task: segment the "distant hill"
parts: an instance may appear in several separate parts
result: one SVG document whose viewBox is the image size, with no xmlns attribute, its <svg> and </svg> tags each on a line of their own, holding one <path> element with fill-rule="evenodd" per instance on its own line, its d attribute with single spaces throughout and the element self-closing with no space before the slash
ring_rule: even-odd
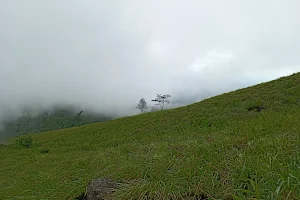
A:
<svg viewBox="0 0 300 200">
<path fill-rule="evenodd" d="M 87 184 L 91 179 L 103 177 L 110 178 L 121 183 L 120 187 L 114 195 L 114 199 L 275 199 L 300 199 L 300 72 L 290 76 L 216 96 L 194 104 L 174 109 L 146 113 L 130 117 L 126 117 L 109 121 L 37 134 L 29 134 L 33 140 L 32 146 L 28 148 L 21 148 L 13 144 L 0 147 L 0 199 L 74 199 L 85 191 Z"/>
<path fill-rule="evenodd" d="M 0 137 L 4 139 L 10 136 L 24 135 L 30 133 L 42 132 L 72 127 L 78 126 L 91 123 L 100 122 L 106 121 L 112 119 L 113 117 L 106 114 L 101 114 L 89 111 L 83 111 L 79 118 L 75 116 L 82 110 L 76 109 L 76 108 L 71 106 L 55 106 L 51 108 L 38 111 L 30 108 L 25 108 L 21 117 L 6 119 L 2 120 L 1 124 Z"/>
</svg>

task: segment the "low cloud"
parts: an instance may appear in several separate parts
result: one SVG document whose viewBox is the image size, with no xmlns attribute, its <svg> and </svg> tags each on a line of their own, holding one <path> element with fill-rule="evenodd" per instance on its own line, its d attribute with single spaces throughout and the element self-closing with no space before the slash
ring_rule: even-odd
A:
<svg viewBox="0 0 300 200">
<path fill-rule="evenodd" d="M 18 113 L 23 105 L 36 105 L 47 107 L 57 104 L 67 104 L 76 105 L 99 112 L 127 115 L 138 113 L 135 106 L 143 96 L 149 102 L 159 93 L 172 95 L 172 100 L 188 102 L 192 98 L 199 100 L 205 97 L 258 83 L 300 71 L 300 35 L 299 12 L 300 2 L 296 0 L 278 1 L 271 0 L 242 2 L 237 0 L 221 1 L 222 0 L 205 1 L 189 0 L 184 2 L 179 0 L 127 1 L 64 1 L 55 0 L 46 2 L 35 0 L 23 1 L 0 1 L 0 92 L 1 96 L 0 107 L 0 118 L 7 115 L 8 111 Z"/>
</svg>

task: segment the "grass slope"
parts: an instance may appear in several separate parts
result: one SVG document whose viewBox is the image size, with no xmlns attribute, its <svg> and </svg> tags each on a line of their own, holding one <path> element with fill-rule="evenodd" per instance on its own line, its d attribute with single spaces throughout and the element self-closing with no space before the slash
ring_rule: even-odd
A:
<svg viewBox="0 0 300 200">
<path fill-rule="evenodd" d="M 300 127 L 299 123 L 300 115 L 300 73 L 291 76 L 282 78 L 266 83 L 228 93 L 187 106 L 175 109 L 150 113 L 79 127 L 31 135 L 33 139 L 33 146 L 29 148 L 18 148 L 12 145 L 0 146 L 0 199 L 72 199 L 84 191 L 89 180 L 101 177 L 107 177 L 125 183 L 115 195 L 116 199 L 194 199 L 236 199 L 300 199 Z M 256 106 L 261 106 L 266 108 L 260 112 L 247 110 Z M 49 149 L 49 153 L 45 154 L 40 153 L 42 149 Z"/>
</svg>

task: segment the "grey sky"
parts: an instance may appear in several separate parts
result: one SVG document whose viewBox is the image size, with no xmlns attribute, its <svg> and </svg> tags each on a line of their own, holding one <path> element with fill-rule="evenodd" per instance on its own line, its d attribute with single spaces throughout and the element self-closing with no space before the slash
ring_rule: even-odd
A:
<svg viewBox="0 0 300 200">
<path fill-rule="evenodd" d="M 168 93 L 177 98 L 185 93 L 192 96 L 200 96 L 205 92 L 219 93 L 269 80 L 300 71 L 300 25 L 300 0 L 209 0 L 204 1 L 196 0 L 129 0 L 125 1 L 109 0 L 98 1 L 94 0 L 53 0 L 49 1 L 31 0 L 1 0 L 0 5 L 0 113 L 7 108 L 15 109 L 24 104 L 29 103 L 48 105 L 56 103 L 70 103 L 92 108 L 98 111 L 126 113 L 143 97 L 149 101 L 159 93 Z"/>
</svg>

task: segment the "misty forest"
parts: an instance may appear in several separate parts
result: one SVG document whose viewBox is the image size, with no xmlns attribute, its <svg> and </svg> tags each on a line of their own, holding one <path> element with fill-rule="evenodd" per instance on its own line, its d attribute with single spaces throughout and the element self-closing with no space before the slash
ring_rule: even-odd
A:
<svg viewBox="0 0 300 200">
<path fill-rule="evenodd" d="M 46 131 L 67 128 L 91 123 L 105 121 L 113 118 L 112 117 L 104 114 L 95 113 L 88 111 L 87 112 L 79 111 L 77 114 L 74 107 L 68 106 L 63 107 L 61 106 L 57 106 L 50 109 L 46 109 L 42 111 L 33 111 L 29 108 L 25 108 L 22 113 L 22 116 L 9 119 L 4 118 L 1 123 L 1 127 L 0 134 L 1 134 L 0 141 L 6 138 L 14 136 L 19 136 L 24 135 L 30 133 L 44 132 Z"/>
<path fill-rule="evenodd" d="M 300 200 L 300 192 L 300 4 L 300 0 L 257 0 L 245 1 L 235 0 L 189 1 L 167 0 L 114 0 L 98 1 L 84 0 L 50 1 L 30 0 L 22 1 L 2 0 L 0 4 L 0 200 L 230 200 Z"/>
<path fill-rule="evenodd" d="M 38 110 L 35 108 L 27 107 L 23 108 L 21 112 L 21 116 L 16 116 L 12 117 L 9 115 L 0 122 L 1 127 L 0 132 L 0 142 L 5 143 L 5 139 L 14 136 L 21 137 L 19 136 L 24 135 L 30 133 L 35 133 L 67 128 L 98 122 L 106 121 L 118 117 L 111 114 L 111 115 L 92 112 L 93 111 L 79 111 L 73 106 L 54 106 L 47 109 L 42 110 Z M 167 99 L 171 97 L 170 95 L 163 95 L 157 94 L 157 97 L 153 101 L 158 103 L 154 105 L 148 110 L 147 101 L 143 98 L 141 99 L 136 107 L 138 109 L 142 112 L 153 112 L 159 110 L 163 110 L 170 101 Z"/>
</svg>

